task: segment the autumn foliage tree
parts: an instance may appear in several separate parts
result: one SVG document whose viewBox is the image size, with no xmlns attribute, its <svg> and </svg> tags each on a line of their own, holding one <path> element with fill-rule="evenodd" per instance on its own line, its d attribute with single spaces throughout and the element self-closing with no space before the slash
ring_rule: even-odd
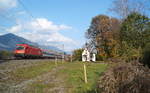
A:
<svg viewBox="0 0 150 93">
<path fill-rule="evenodd" d="M 111 18 L 105 15 L 99 15 L 93 18 L 90 26 L 86 33 L 86 37 L 90 40 L 95 42 L 91 43 L 96 47 L 97 50 L 99 55 L 102 56 L 108 57 L 112 57 L 116 55 L 115 49 L 117 44 L 117 38 L 119 38 L 119 37 L 115 35 L 119 34 L 118 32 L 120 23 L 119 20 L 115 19 L 116 18 Z"/>
</svg>

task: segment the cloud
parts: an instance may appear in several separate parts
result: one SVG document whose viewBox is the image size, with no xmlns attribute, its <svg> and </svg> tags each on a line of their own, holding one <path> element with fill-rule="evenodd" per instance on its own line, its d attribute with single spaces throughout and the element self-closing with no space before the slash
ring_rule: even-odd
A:
<svg viewBox="0 0 150 93">
<path fill-rule="evenodd" d="M 29 22 L 27 22 L 23 24 L 19 23 L 19 24 L 10 28 L 9 31 L 11 32 L 15 32 L 13 31 L 15 27 L 16 28 L 23 28 L 21 29 L 15 29 L 18 31 L 14 31 L 17 32 L 22 31 L 24 29 L 25 30 L 29 30 L 37 32 L 40 32 L 38 33 L 43 32 L 43 33 L 46 32 L 50 32 L 48 33 L 52 32 L 56 32 L 61 30 L 65 30 L 72 29 L 72 27 L 68 26 L 63 24 L 59 25 L 54 24 L 53 22 L 48 20 L 44 18 L 38 18 Z"/>
<path fill-rule="evenodd" d="M 6 30 L 12 33 L 16 33 L 22 30 L 22 29 L 21 25 L 18 25 L 14 26 Z"/>
<path fill-rule="evenodd" d="M 66 44 L 67 46 L 66 50 L 70 50 L 72 47 L 76 45 L 76 41 L 72 39 L 61 34 L 60 31 L 65 30 L 70 30 L 73 28 L 69 26 L 64 24 L 55 24 L 51 21 L 47 20 L 49 19 L 43 18 L 38 18 L 34 20 L 28 22 L 20 23 L 17 25 L 11 27 L 6 30 L 9 32 L 14 33 L 25 38 L 34 42 L 38 42 L 38 43 L 46 45 L 50 45 L 54 43 L 61 44 Z"/>
<path fill-rule="evenodd" d="M 15 7 L 17 6 L 17 0 L 0 0 L 0 11 L 4 11 Z"/>
<path fill-rule="evenodd" d="M 48 21 L 47 19 L 43 18 L 38 18 L 34 20 L 35 21 L 30 22 L 28 27 L 31 27 L 29 28 L 35 30 L 40 31 L 38 30 L 42 31 L 40 30 L 45 31 L 58 31 L 67 29 L 71 29 L 72 28 L 66 25 L 57 25 L 52 22 L 53 21 Z"/>
<path fill-rule="evenodd" d="M 52 37 L 47 40 L 49 42 L 69 42 L 67 43 L 72 42 L 73 42 L 73 40 L 64 36 L 59 33 L 54 33 L 49 36 Z"/>
</svg>

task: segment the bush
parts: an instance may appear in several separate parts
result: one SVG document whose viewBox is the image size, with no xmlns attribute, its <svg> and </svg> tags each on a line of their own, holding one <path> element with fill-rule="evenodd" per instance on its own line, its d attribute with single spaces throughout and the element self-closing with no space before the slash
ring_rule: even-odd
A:
<svg viewBox="0 0 150 93">
<path fill-rule="evenodd" d="M 73 55 L 72 58 L 73 56 L 73 61 L 82 61 L 82 55 L 83 49 L 77 49 L 73 51 Z"/>
<path fill-rule="evenodd" d="M 0 59 L 8 59 L 12 57 L 13 55 L 11 52 L 7 51 L 3 51 L 5 50 L 1 51 L 0 52 Z"/>
<path fill-rule="evenodd" d="M 124 62 L 120 63 L 120 62 L 116 64 L 109 69 L 104 73 L 103 74 L 100 78 L 98 82 L 97 88 L 98 92 L 99 93 L 150 93 L 150 70 L 147 68 L 143 67 L 140 63 L 136 62 L 126 63 Z"/>
<path fill-rule="evenodd" d="M 106 56 L 101 56 L 103 55 L 96 54 L 96 61 L 102 61 L 106 60 Z"/>
<path fill-rule="evenodd" d="M 142 62 L 143 64 L 148 66 L 150 69 L 150 43 L 148 43 L 143 50 L 143 55 Z"/>
<path fill-rule="evenodd" d="M 137 59 L 141 56 L 141 53 L 142 49 L 141 48 L 135 49 L 134 47 L 127 45 L 127 42 L 122 42 L 122 48 L 121 46 L 118 50 L 120 57 L 122 57 L 122 59 L 128 62 L 132 60 Z"/>
</svg>

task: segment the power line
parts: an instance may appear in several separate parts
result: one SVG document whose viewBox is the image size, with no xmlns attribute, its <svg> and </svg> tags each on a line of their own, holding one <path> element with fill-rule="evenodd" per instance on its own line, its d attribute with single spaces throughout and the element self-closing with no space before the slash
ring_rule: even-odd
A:
<svg viewBox="0 0 150 93">
<path fill-rule="evenodd" d="M 14 23 L 15 20 L 2 14 L 0 14 L 1 18 L 5 19 L 3 20 L 8 20 L 10 22 L 15 24 L 16 25 L 17 25 L 15 21 Z"/>
<path fill-rule="evenodd" d="M 22 6 L 25 10 L 27 13 L 28 11 L 29 16 L 34 20 L 35 18 L 32 14 L 24 4 L 21 0 L 18 0 L 18 1 Z M 36 20 L 35 20 L 38 25 L 42 28 L 41 24 Z"/>
<path fill-rule="evenodd" d="M 16 22 L 15 23 L 13 19 L 2 14 L 0 14 L 1 18 L 3 18 L 3 19 L 8 21 L 15 25 L 18 25 Z M 9 27 L 1 26 L 0 24 L 0 30 L 8 31 L 7 27 L 8 28 Z"/>
<path fill-rule="evenodd" d="M 33 20 L 35 19 L 33 15 L 32 15 L 28 9 L 23 3 L 21 0 L 18 0 L 18 1 L 22 6 L 24 9 L 29 15 Z M 2 14 L 0 14 L 1 17 L 7 20 L 12 23 L 15 23 L 15 25 L 19 25 L 15 22 L 14 21 L 14 20 L 5 16 Z M 42 28 L 41 24 L 36 20 L 34 21 Z"/>
<path fill-rule="evenodd" d="M 6 31 L 7 28 L 3 26 L 0 26 L 0 29 Z"/>
</svg>

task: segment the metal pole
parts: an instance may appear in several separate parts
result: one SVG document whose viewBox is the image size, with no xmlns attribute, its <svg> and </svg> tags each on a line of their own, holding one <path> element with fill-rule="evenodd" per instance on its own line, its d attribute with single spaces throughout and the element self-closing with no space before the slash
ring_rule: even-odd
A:
<svg viewBox="0 0 150 93">
<path fill-rule="evenodd" d="M 55 56 L 55 65 L 57 68 L 57 56 Z"/>
<path fill-rule="evenodd" d="M 62 58 L 62 64 L 64 61 L 64 43 L 62 46 L 63 51 Z"/>
<path fill-rule="evenodd" d="M 71 55 L 71 63 L 72 61 L 72 53 Z"/>
</svg>

